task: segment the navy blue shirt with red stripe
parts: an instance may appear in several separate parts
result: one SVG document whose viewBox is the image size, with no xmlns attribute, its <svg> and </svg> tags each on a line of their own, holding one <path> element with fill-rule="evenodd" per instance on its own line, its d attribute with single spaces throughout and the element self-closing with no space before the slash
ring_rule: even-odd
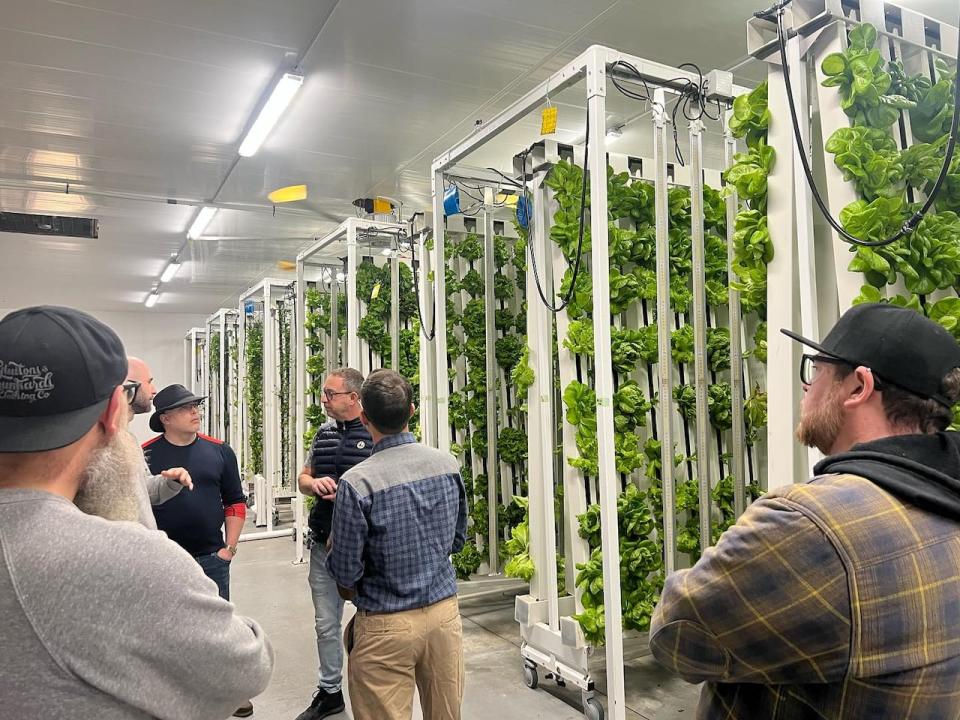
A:
<svg viewBox="0 0 960 720">
<path fill-rule="evenodd" d="M 235 453 L 228 445 L 217 439 L 199 433 L 195 442 L 185 446 L 173 445 L 161 435 L 143 444 L 144 453 L 151 472 L 155 474 L 176 467 L 184 467 L 190 474 L 195 488 L 191 491 L 185 489 L 163 504 L 153 508 L 158 528 L 194 556 L 214 553 L 225 546 L 222 530 L 226 507 L 245 502 Z"/>
</svg>

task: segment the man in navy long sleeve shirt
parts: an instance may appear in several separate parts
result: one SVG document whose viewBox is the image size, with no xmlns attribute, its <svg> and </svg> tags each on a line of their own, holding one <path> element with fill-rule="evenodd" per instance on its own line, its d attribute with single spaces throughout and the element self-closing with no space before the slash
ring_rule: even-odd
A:
<svg viewBox="0 0 960 720">
<path fill-rule="evenodd" d="M 346 599 L 352 599 L 359 611 L 347 631 L 349 663 L 348 685 L 355 720 L 408 720 L 411 716 L 414 687 L 419 686 L 423 716 L 432 720 L 458 720 L 463 690 L 462 628 L 456 594 L 456 578 L 449 556 L 464 547 L 466 529 L 466 496 L 457 461 L 450 455 L 419 444 L 407 426 L 414 410 L 410 382 L 392 370 L 378 370 L 370 375 L 361 388 L 362 420 L 374 440 L 373 455 L 342 475 L 337 491 L 328 568 Z"/>
<path fill-rule="evenodd" d="M 233 450 L 221 441 L 199 433 L 200 420 L 199 405 L 204 398 L 195 396 L 182 385 L 171 385 L 159 392 L 154 399 L 155 412 L 150 419 L 151 430 L 164 433 L 142 445 L 151 473 L 156 474 L 173 467 L 186 468 L 192 479 L 194 491 L 180 494 L 153 509 L 158 528 L 192 555 L 208 577 L 216 583 L 221 597 L 229 601 L 230 563 L 235 555 L 246 512 L 245 496 L 242 490 L 237 460 Z M 247 717 L 253 713 L 252 705 L 248 702 L 234 714 L 238 717 Z M 226 538 L 220 530 L 224 526 Z"/>
</svg>

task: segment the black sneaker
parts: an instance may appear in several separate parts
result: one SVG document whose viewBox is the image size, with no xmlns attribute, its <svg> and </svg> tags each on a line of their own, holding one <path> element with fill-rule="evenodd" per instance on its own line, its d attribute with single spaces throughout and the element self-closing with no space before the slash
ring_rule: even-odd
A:
<svg viewBox="0 0 960 720">
<path fill-rule="evenodd" d="M 345 708 L 342 691 L 338 691 L 330 693 L 318 688 L 310 705 L 310 706 L 297 717 L 296 720 L 319 720 L 323 718 L 343 712 Z"/>
<path fill-rule="evenodd" d="M 248 701 L 234 712 L 233 717 L 238 717 L 243 718 L 250 717 L 254 712 L 252 703 Z"/>
</svg>

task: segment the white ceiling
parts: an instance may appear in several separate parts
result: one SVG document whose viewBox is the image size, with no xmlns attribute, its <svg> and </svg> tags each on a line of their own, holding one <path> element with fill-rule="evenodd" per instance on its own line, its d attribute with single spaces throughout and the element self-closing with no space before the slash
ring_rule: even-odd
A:
<svg viewBox="0 0 960 720">
<path fill-rule="evenodd" d="M 212 313 L 265 275 L 277 276 L 276 261 L 293 259 L 298 249 L 354 211 L 349 202 L 378 192 L 404 201 L 404 215 L 428 208 L 431 159 L 470 131 L 476 120 L 490 117 L 595 42 L 672 65 L 690 60 L 707 69 L 731 67 L 745 56 L 745 19 L 770 0 L 524 0 L 0 0 L 0 210 L 90 216 L 100 219 L 99 240 L 53 239 L 0 233 L 0 308 L 47 302 L 105 310 L 131 310 L 140 305 L 170 255 L 180 247 L 198 204 L 212 199 L 244 209 L 221 210 L 201 239 L 188 246 L 184 269 L 165 289 L 154 311 Z M 306 78 L 302 90 L 256 157 L 238 159 L 236 149 L 243 131 L 275 78 L 299 59 Z M 508 168 L 510 156 L 537 137 L 539 129 L 530 122 L 517 127 L 480 161 Z M 306 182 L 311 201 L 273 213 L 265 194 L 278 186 Z M 560 138 L 582 135 L 583 113 L 560 98 Z M 950 16 L 954 0 L 912 0 L 918 11 Z M 611 96 L 611 115 L 624 118 L 639 108 Z"/>
</svg>

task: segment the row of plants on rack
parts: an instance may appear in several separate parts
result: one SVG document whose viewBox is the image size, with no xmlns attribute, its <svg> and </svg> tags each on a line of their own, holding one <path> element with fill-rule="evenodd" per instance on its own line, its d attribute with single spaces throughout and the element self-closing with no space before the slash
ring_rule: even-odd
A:
<svg viewBox="0 0 960 720">
<path fill-rule="evenodd" d="M 498 419 L 507 418 L 509 424 L 497 428 L 498 463 L 496 468 L 487 467 L 488 435 L 487 404 L 485 280 L 483 274 L 483 240 L 473 232 L 462 235 L 450 232 L 446 234 L 447 344 L 450 383 L 449 418 L 455 441 L 450 450 L 461 459 L 469 504 L 470 525 L 476 541 L 467 545 L 453 560 L 462 578 L 476 571 L 486 556 L 489 541 L 488 500 L 489 476 L 499 487 L 500 463 L 509 466 L 517 491 L 524 494 L 527 442 L 517 405 L 513 377 L 525 351 L 525 310 L 521 302 L 517 313 L 517 288 L 524 288 L 525 243 L 511 243 L 500 235 L 494 238 L 494 285 L 492 289 L 495 302 L 495 357 L 498 373 L 494 381 L 498 397 L 505 397 L 509 412 L 499 414 Z M 518 525 L 523 516 L 515 502 L 497 508 L 499 534 Z M 508 542 L 500 548 L 509 570 L 525 565 L 515 559 L 517 544 Z M 514 267 L 514 278 L 509 277 L 509 265 Z"/>
<path fill-rule="evenodd" d="M 847 49 L 822 60 L 823 86 L 839 88 L 841 106 L 850 119 L 850 126 L 835 129 L 824 146 L 847 181 L 852 182 L 860 198 L 841 210 L 839 217 L 844 229 L 861 240 L 881 240 L 895 233 L 920 205 L 915 201 L 930 190 L 943 163 L 953 109 L 953 89 L 956 72 L 938 59 L 933 82 L 926 74 L 908 75 L 900 62 L 885 62 L 876 46 L 878 33 L 873 25 L 866 22 L 850 30 Z M 960 155 L 955 156 L 933 209 L 910 235 L 889 245 L 875 248 L 849 246 L 854 255 L 848 270 L 863 273 L 868 285 L 881 290 L 902 280 L 907 292 L 922 298 L 939 290 L 954 290 L 960 283 L 960 202 Z M 900 150 L 890 127 L 906 112 L 915 143 Z"/>
<path fill-rule="evenodd" d="M 219 332 L 210 334 L 208 357 L 208 387 L 209 401 L 207 405 L 208 430 L 213 434 L 217 429 L 220 396 L 222 391 L 220 359 L 221 341 L 221 336 Z"/>
<path fill-rule="evenodd" d="M 728 126 L 732 136 L 745 140 L 747 151 L 734 155 L 734 161 L 724 174 L 727 192 L 736 192 L 740 208 L 735 217 L 733 241 L 734 248 L 733 269 L 736 278 L 730 286 L 740 293 L 742 313 L 746 314 L 755 312 L 762 318 L 766 318 L 767 284 L 767 266 L 773 258 L 774 250 L 767 223 L 767 179 L 775 160 L 775 151 L 766 144 L 771 116 L 768 106 L 768 85 L 765 81 L 752 91 L 736 98 L 733 105 L 733 112 Z"/>
<path fill-rule="evenodd" d="M 822 85 L 839 88 L 841 106 L 850 119 L 850 126 L 835 129 L 825 146 L 846 181 L 853 183 L 859 198 L 840 211 L 839 218 L 845 230 L 862 240 L 881 240 L 895 233 L 919 207 L 919 200 L 931 190 L 944 160 L 952 117 L 956 70 L 938 58 L 932 78 L 925 73 L 909 76 L 901 62 L 884 62 L 876 46 L 878 34 L 874 26 L 866 22 L 850 29 L 846 50 L 825 57 L 820 68 L 827 77 Z M 939 323 L 960 339 L 960 238 L 960 153 L 952 159 L 944 185 L 932 208 L 911 234 L 889 245 L 874 248 L 849 246 L 854 255 L 847 270 L 863 273 L 866 282 L 854 303 L 887 302 L 914 309 Z M 905 113 L 914 144 L 900 149 L 891 128 Z M 906 292 L 887 297 L 886 287 L 900 283 Z M 951 293 L 951 297 L 929 298 L 934 293 Z M 960 416 L 960 405 L 956 406 L 954 414 Z"/>
<path fill-rule="evenodd" d="M 293 433 L 290 421 L 290 406 L 291 390 L 292 324 L 291 299 L 285 299 L 277 305 L 277 317 L 279 354 L 279 381 L 276 393 L 279 407 L 280 421 L 280 446 L 281 458 L 280 469 L 281 473 L 280 478 L 281 483 L 285 485 L 291 481 L 294 477 L 291 454 Z"/>
<path fill-rule="evenodd" d="M 307 289 L 305 293 L 305 302 L 304 335 L 305 339 L 307 384 L 307 405 L 305 409 L 306 430 L 302 441 L 305 447 L 309 448 L 317 429 L 326 421 L 320 401 L 324 376 L 327 369 L 325 356 L 326 340 L 332 331 L 331 312 L 331 294 L 316 287 Z M 339 293 L 338 302 L 338 334 L 341 340 L 345 334 L 345 293 Z"/>
<path fill-rule="evenodd" d="M 264 388 L 263 365 L 263 316 L 250 316 L 246 320 L 244 356 L 246 381 L 245 386 L 245 401 L 247 412 L 248 471 L 252 474 L 262 474 L 264 470 L 263 465 L 263 427 L 264 421 L 263 412 Z"/>
<path fill-rule="evenodd" d="M 619 502 L 624 628 L 646 630 L 662 581 L 662 545 L 652 532 L 663 518 L 660 447 L 653 428 L 645 431 L 660 401 L 650 380 L 647 394 L 637 381 L 643 369 L 649 379 L 658 360 L 658 326 L 647 320 L 648 304 L 656 300 L 656 237 L 653 184 L 608 169 L 609 277 L 611 315 L 625 317 L 611 328 L 611 357 L 614 374 L 614 462 L 626 488 Z M 748 152 L 739 155 L 724 177 L 728 186 L 737 189 L 745 203 L 735 225 L 734 252 L 736 278 L 727 277 L 726 193 L 704 187 L 704 233 L 706 298 L 709 319 L 728 304 L 730 286 L 740 290 L 745 311 L 765 315 L 767 263 L 772 259 L 772 244 L 766 228 L 766 181 L 774 156 L 765 141 L 769 119 L 765 86 L 739 101 L 738 136 L 748 138 Z M 575 428 L 577 455 L 566 460 L 587 478 L 598 475 L 597 400 L 592 384 L 592 359 L 595 355 L 591 276 L 581 268 L 567 313 L 570 323 L 561 344 L 578 358 L 579 378 L 562 390 L 566 421 Z M 671 334 L 671 357 L 680 369 L 694 362 L 693 326 L 680 323 L 679 316 L 688 314 L 693 297 L 692 276 L 691 198 L 689 189 L 677 186 L 668 190 L 670 303 L 679 325 Z M 576 617 L 589 643 L 603 643 L 602 558 L 599 549 L 599 507 L 593 505 L 581 519 L 581 535 L 590 541 L 591 560 L 577 566 L 584 611 Z M 582 170 L 574 164 L 558 162 L 547 181 L 559 206 L 550 235 L 572 266 L 577 248 Z M 732 399 L 729 382 L 716 381 L 707 388 L 710 419 L 718 435 L 732 427 Z M 710 327 L 707 334 L 707 361 L 712 377 L 730 369 L 730 331 L 725 327 Z M 754 410 L 747 413 L 747 438 L 754 443 L 766 422 L 765 395 L 757 389 L 746 401 Z M 723 481 L 714 490 L 718 527 L 725 528 L 733 521 L 733 481 Z M 694 387 L 682 383 L 673 390 L 673 399 L 685 420 L 694 418 Z M 758 324 L 753 355 L 765 361 L 765 324 Z M 697 530 L 699 519 L 684 506 L 678 511 L 688 514 L 682 531 Z M 570 290 L 572 271 L 565 273 L 558 295 L 563 296 Z M 642 491 L 634 484 L 642 471 L 648 488 Z M 585 254 L 591 250 L 588 230 L 581 246 Z M 698 553 L 698 537 L 693 546 L 680 549 Z M 676 457 L 678 466 L 690 458 Z"/>
</svg>

